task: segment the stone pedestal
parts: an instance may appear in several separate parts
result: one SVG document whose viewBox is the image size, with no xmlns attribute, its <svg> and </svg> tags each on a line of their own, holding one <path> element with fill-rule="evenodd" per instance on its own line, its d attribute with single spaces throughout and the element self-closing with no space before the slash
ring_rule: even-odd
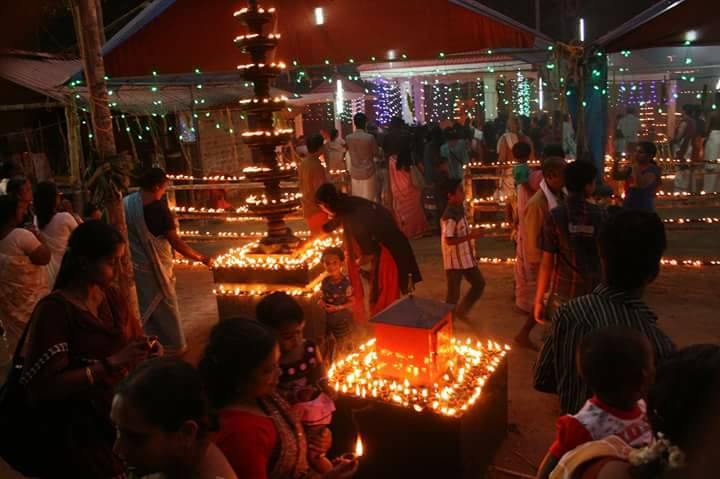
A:
<svg viewBox="0 0 720 479">
<path fill-rule="evenodd" d="M 334 415 L 332 428 L 334 443 L 330 456 L 352 451 L 359 432 L 365 446 L 365 454 L 361 459 L 357 479 L 373 479 L 406 477 L 411 478 L 483 478 L 506 434 L 508 415 L 507 375 L 507 361 L 503 361 L 487 382 L 480 397 L 473 407 L 459 418 L 447 417 L 426 411 L 419 413 L 410 408 L 397 407 L 389 403 L 343 397 L 336 400 L 337 410 Z"/>
</svg>

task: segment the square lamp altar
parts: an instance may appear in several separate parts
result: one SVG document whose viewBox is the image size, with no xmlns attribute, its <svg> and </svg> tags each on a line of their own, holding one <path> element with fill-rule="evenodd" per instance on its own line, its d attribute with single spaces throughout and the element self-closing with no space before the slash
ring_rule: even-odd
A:
<svg viewBox="0 0 720 479">
<path fill-rule="evenodd" d="M 357 477 L 366 478 L 426 477 L 461 478 L 483 478 L 507 431 L 507 372 L 506 357 L 509 347 L 492 341 L 452 337 L 451 307 L 444 303 L 410 296 L 397 301 L 373 318 L 375 337 L 332 365 L 328 374 L 330 384 L 339 394 L 332 426 L 334 439 L 333 454 L 351 451 L 359 434 L 366 448 Z"/>
<path fill-rule="evenodd" d="M 341 236 L 328 236 L 309 240 L 290 252 L 273 253 L 257 253 L 258 243 L 249 243 L 239 248 L 233 249 L 215 259 L 213 266 L 214 281 L 217 286 L 213 291 L 216 297 L 220 320 L 240 316 L 255 318 L 255 306 L 264 296 L 276 291 L 283 291 L 296 299 L 303 309 L 306 321 L 305 337 L 318 338 L 323 337 L 325 330 L 325 313 L 317 304 L 321 294 L 320 287 L 325 274 L 321 261 L 323 252 L 327 247 L 343 245 Z"/>
</svg>

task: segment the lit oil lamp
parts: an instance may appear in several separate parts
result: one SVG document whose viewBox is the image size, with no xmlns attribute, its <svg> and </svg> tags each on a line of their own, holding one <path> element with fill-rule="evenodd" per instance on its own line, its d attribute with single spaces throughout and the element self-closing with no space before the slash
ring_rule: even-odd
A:
<svg viewBox="0 0 720 479">
<path fill-rule="evenodd" d="M 360 459 L 364 454 L 364 445 L 362 441 L 361 437 L 358 433 L 357 439 L 355 445 L 354 452 L 346 453 L 341 456 L 342 459 L 349 462 L 353 462 Z"/>
</svg>

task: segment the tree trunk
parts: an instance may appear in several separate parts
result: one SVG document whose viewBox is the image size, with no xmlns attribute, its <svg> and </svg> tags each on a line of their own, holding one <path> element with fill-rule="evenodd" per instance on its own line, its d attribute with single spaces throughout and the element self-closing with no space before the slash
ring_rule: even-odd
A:
<svg viewBox="0 0 720 479">
<path fill-rule="evenodd" d="M 113 131 L 112 118 L 109 106 L 108 94 L 102 50 L 103 33 L 102 20 L 98 14 L 96 0 L 75 0 L 73 11 L 77 36 L 85 72 L 85 76 L 89 94 L 91 115 L 96 147 L 102 163 L 117 153 Z M 120 264 L 119 285 L 121 292 L 128 302 L 129 310 L 139 319 L 139 309 L 132 265 L 129 248 L 126 248 Z M 120 232 L 127 244 L 128 236 L 123 204 L 121 195 L 107 200 L 105 206 L 110 221 Z"/>
</svg>

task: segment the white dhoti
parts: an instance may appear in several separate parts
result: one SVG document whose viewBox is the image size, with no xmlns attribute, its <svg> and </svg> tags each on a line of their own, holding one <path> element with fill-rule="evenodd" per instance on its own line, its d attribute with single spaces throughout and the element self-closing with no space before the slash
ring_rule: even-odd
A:
<svg viewBox="0 0 720 479">
<path fill-rule="evenodd" d="M 709 193 L 716 192 L 720 192 L 720 130 L 712 130 L 709 135 L 705 146 L 704 155 L 705 164 L 704 173 L 703 191 Z"/>
<path fill-rule="evenodd" d="M 361 197 L 371 201 L 378 201 L 378 186 L 377 177 L 374 175 L 369 178 L 360 180 L 352 178 L 351 181 L 351 195 Z"/>
<path fill-rule="evenodd" d="M 516 261 L 514 267 L 515 291 L 515 298 L 516 306 L 523 311 L 529 313 L 533 310 L 534 303 L 537 286 L 537 280 L 539 269 L 539 263 L 531 263 L 525 258 L 523 238 L 522 235 L 518 235 L 516 247 Z"/>
</svg>

